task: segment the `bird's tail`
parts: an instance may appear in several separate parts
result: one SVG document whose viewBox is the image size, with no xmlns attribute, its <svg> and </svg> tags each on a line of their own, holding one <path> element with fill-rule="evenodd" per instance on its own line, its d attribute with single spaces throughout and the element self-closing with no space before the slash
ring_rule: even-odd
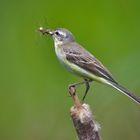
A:
<svg viewBox="0 0 140 140">
<path fill-rule="evenodd" d="M 139 97 L 135 95 L 131 92 L 122 86 L 120 85 L 116 82 L 110 82 L 111 84 L 110 85 L 122 93 L 130 98 L 137 103 L 140 104 L 140 98 Z"/>
</svg>

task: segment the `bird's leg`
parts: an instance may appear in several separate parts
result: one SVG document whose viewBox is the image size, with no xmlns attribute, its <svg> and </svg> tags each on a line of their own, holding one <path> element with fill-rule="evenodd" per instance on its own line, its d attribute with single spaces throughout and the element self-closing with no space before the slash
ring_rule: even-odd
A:
<svg viewBox="0 0 140 140">
<path fill-rule="evenodd" d="M 83 82 L 80 82 L 72 84 L 69 85 L 69 88 L 79 86 L 77 85 L 85 84 L 85 81 L 81 81 Z"/>
<path fill-rule="evenodd" d="M 80 82 L 69 85 L 69 90 L 71 87 L 75 87 L 79 85 L 84 84 L 86 85 L 86 90 L 82 99 L 84 101 L 85 98 L 90 87 L 89 84 L 89 82 L 92 82 L 92 80 L 83 79 L 85 80 L 82 82 Z"/>
<path fill-rule="evenodd" d="M 86 86 L 86 90 L 82 99 L 83 102 L 90 88 L 89 82 L 92 82 L 92 80 L 90 80 L 84 79 L 84 82 Z"/>
<path fill-rule="evenodd" d="M 72 84 L 69 85 L 68 88 L 69 91 L 74 88 L 76 93 L 76 86 L 80 85 L 85 83 L 85 81 L 81 82 L 80 82 Z"/>
</svg>

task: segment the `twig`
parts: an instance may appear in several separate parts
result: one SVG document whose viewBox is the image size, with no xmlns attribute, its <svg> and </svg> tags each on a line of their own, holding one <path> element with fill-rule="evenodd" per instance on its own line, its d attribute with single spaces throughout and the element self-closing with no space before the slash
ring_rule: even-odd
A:
<svg viewBox="0 0 140 140">
<path fill-rule="evenodd" d="M 85 104 L 81 104 L 81 103 L 77 95 L 76 94 L 76 90 L 74 86 L 73 87 L 69 87 L 69 92 L 71 96 L 72 97 L 74 102 L 74 106 L 71 107 L 70 111 L 71 117 L 73 121 L 74 126 L 76 130 L 77 134 L 79 140 L 100 140 L 100 137 L 98 132 L 99 126 L 99 124 L 95 122 L 95 120 L 93 119 L 91 111 L 89 105 L 84 103 Z"/>
</svg>

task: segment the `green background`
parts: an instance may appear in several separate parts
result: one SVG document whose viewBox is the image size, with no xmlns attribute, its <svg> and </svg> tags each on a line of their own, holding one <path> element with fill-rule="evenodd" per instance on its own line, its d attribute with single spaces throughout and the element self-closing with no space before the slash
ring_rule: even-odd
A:
<svg viewBox="0 0 140 140">
<path fill-rule="evenodd" d="M 82 80 L 67 72 L 59 63 L 56 58 L 54 51 L 53 42 L 50 37 L 42 36 L 36 30 L 41 26 L 50 28 L 63 27 L 68 28 L 75 36 L 77 41 L 98 58 L 112 73 L 117 80 L 135 93 L 140 96 L 140 79 L 138 75 L 140 75 L 140 0 L 106 0 L 108 1 L 88 0 L 84 1 L 78 0 L 72 0 L 68 1 L 64 0 L 9 0 L 0 0 L 0 140 L 75 140 L 76 136 L 69 113 L 70 108 L 73 104 L 72 99 L 69 97 L 67 89 L 68 84 Z M 140 106 L 133 102 L 128 98 L 124 96 L 117 91 L 113 89 L 97 83 L 92 83 L 92 85 L 88 95 L 85 101 L 90 105 L 96 120 L 100 123 L 101 127 L 100 133 L 103 140 L 136 140 L 140 139 Z M 78 88 L 78 93 L 81 99 L 85 88 L 83 85 Z"/>
</svg>

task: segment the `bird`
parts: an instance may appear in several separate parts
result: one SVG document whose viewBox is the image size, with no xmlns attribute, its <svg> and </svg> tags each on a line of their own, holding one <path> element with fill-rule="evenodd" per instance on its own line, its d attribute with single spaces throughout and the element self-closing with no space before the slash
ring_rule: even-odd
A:
<svg viewBox="0 0 140 140">
<path fill-rule="evenodd" d="M 84 95 L 82 99 L 84 101 L 85 98 L 89 90 L 90 86 L 90 84 L 88 83 L 95 81 L 109 86 L 117 90 L 127 96 L 134 101 L 139 104 L 140 104 L 140 98 L 124 87 L 115 80 L 112 75 L 109 71 L 97 58 L 84 48 L 78 43 L 77 43 L 75 38 L 73 34 L 67 29 L 63 28 L 49 29 L 41 27 L 38 30 L 44 35 L 49 35 L 53 38 L 55 50 L 56 55 L 61 64 L 63 64 L 66 69 L 74 74 L 79 76 L 83 78 L 83 81 L 78 83 L 71 84 L 70 87 L 75 87 L 81 84 L 85 84 L 86 85 L 86 89 Z"/>
</svg>

